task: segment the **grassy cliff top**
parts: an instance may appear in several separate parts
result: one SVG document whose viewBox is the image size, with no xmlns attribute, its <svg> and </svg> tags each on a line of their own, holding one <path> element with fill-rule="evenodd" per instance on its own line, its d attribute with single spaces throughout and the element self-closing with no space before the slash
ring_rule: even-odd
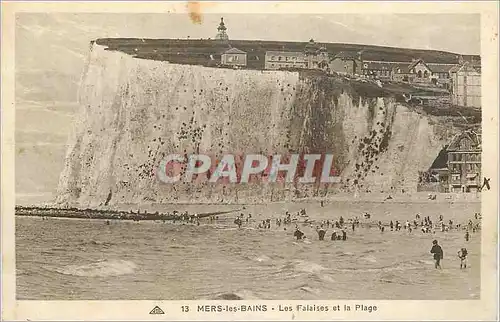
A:
<svg viewBox="0 0 500 322">
<path fill-rule="evenodd" d="M 155 60 L 168 61 L 172 63 L 189 64 L 197 64 L 207 66 L 214 65 L 220 61 L 220 54 L 230 46 L 235 47 L 246 52 L 248 68 L 263 69 L 265 53 L 267 51 L 302 51 L 308 42 L 291 42 L 248 40 L 232 40 L 228 42 L 206 39 L 153 39 L 131 38 L 102 38 L 94 41 L 99 45 L 105 46 L 109 50 L 123 52 L 138 58 Z M 332 55 L 342 51 L 356 52 L 363 51 L 362 60 L 372 60 L 406 62 L 416 58 L 420 58 L 429 63 L 458 63 L 459 54 L 443 51 L 412 49 L 353 44 L 331 43 L 318 43 L 318 45 L 324 46 Z M 480 56 L 463 55 L 464 59 L 479 61 Z M 214 60 L 210 59 L 211 54 Z"/>
</svg>

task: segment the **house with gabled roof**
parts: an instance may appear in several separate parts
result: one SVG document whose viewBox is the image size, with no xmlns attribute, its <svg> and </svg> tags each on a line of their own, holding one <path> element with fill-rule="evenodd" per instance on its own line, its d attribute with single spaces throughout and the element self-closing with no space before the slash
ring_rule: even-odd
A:
<svg viewBox="0 0 500 322">
<path fill-rule="evenodd" d="M 432 71 L 430 67 L 421 59 L 415 59 L 408 67 L 409 73 L 414 74 L 415 74 L 413 81 L 417 83 L 430 83 L 431 81 Z"/>
<path fill-rule="evenodd" d="M 451 139 L 449 144 L 443 148 L 427 172 L 420 173 L 420 182 L 417 188 L 419 191 L 452 192 L 476 192 L 481 190 L 481 136 L 480 129 L 468 129 L 457 134 Z"/>
<path fill-rule="evenodd" d="M 410 69 L 409 68 L 412 64 L 413 63 L 405 62 L 398 62 L 392 64 L 392 79 L 393 81 L 404 82 L 409 82 L 409 83 L 413 82 L 415 75 L 414 73 L 410 73 Z"/>
<path fill-rule="evenodd" d="M 448 155 L 447 166 L 449 173 L 449 192 L 472 192 L 479 191 L 481 187 L 481 133 L 477 130 L 466 130 L 454 136 L 446 150 Z"/>
<path fill-rule="evenodd" d="M 221 63 L 222 65 L 231 66 L 246 66 L 247 64 L 247 53 L 234 47 L 224 51 L 221 55 Z"/>
<path fill-rule="evenodd" d="M 331 58 L 329 64 L 329 70 L 336 73 L 353 75 L 361 73 L 361 65 L 362 65 L 359 52 L 355 52 L 341 51 Z"/>
</svg>

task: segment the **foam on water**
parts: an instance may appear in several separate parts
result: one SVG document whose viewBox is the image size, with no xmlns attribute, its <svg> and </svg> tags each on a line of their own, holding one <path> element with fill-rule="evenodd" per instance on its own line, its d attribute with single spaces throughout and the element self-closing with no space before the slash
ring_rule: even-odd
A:
<svg viewBox="0 0 500 322">
<path fill-rule="evenodd" d="M 233 292 L 221 293 L 216 295 L 211 299 L 216 300 L 258 300 L 259 298 L 252 292 L 248 290 L 240 290 L 242 291 Z"/>
<path fill-rule="evenodd" d="M 326 269 L 326 268 L 318 264 L 311 262 L 299 260 L 298 260 L 288 265 L 286 265 L 285 268 L 291 267 L 292 269 L 296 271 L 310 273 L 314 273 L 319 272 Z"/>
<path fill-rule="evenodd" d="M 134 263 L 130 261 L 120 260 L 106 260 L 84 265 L 70 265 L 60 268 L 52 269 L 48 269 L 65 275 L 69 275 L 83 277 L 104 277 L 125 275 L 134 273 L 137 267 Z"/>
<path fill-rule="evenodd" d="M 266 262 L 271 260 L 271 258 L 265 255 L 260 255 L 258 256 L 249 258 L 251 259 L 251 260 L 259 262 Z"/>
<path fill-rule="evenodd" d="M 372 263 L 376 263 L 377 261 L 375 257 L 373 256 L 368 256 L 361 258 L 365 261 Z"/>
<path fill-rule="evenodd" d="M 320 290 L 313 288 L 306 284 L 306 285 L 299 286 L 298 289 L 304 292 L 317 295 L 318 294 L 320 293 Z"/>
</svg>

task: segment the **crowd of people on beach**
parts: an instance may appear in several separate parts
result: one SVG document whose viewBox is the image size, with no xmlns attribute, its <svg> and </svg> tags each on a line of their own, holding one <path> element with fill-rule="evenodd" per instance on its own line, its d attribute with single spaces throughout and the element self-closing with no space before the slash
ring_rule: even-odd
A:
<svg viewBox="0 0 500 322">
<path fill-rule="evenodd" d="M 294 231 L 293 236 L 297 241 L 306 240 L 307 236 L 299 226 L 300 222 L 305 227 L 314 228 L 317 234 L 319 242 L 325 240 L 328 229 L 333 229 L 330 238 L 331 241 L 347 241 L 347 232 L 350 228 L 354 233 L 362 224 L 358 216 L 346 220 L 341 216 L 336 220 L 322 220 L 314 227 L 315 221 L 310 219 L 305 209 L 300 209 L 293 217 L 290 212 L 286 211 L 283 217 L 279 217 L 274 220 L 276 228 L 283 226 L 286 231 L 288 226 L 294 223 Z M 421 214 L 416 214 L 413 221 L 407 220 L 404 222 L 397 220 L 384 223 L 380 220 L 375 224 L 382 234 L 387 228 L 394 232 L 405 230 L 408 234 L 419 230 L 424 234 L 429 234 L 434 235 L 438 231 L 442 232 L 457 231 L 465 231 L 464 239 L 467 243 L 471 237 L 471 232 L 474 233 L 480 229 L 480 225 L 481 213 L 474 213 L 475 224 L 470 218 L 466 224 L 456 223 L 452 220 L 445 221 L 443 215 L 439 215 L 437 223 L 433 222 L 429 216 L 422 217 Z M 430 252 L 433 256 L 435 261 L 435 268 L 440 269 L 443 256 L 443 251 L 437 240 L 433 240 L 433 245 Z M 233 222 L 240 228 L 245 224 L 247 225 L 252 223 L 252 216 L 250 213 L 246 218 L 242 212 Z M 460 269 L 465 269 L 467 266 L 467 260 L 468 252 L 467 248 L 463 247 L 457 253 L 460 263 Z M 268 218 L 258 222 L 257 229 L 271 229 L 272 218 Z M 368 229 L 373 227 L 373 222 L 366 222 L 362 225 Z M 366 212 L 362 215 L 366 219 L 370 219 L 372 215 Z"/>
<path fill-rule="evenodd" d="M 271 230 L 274 222 L 274 229 L 293 230 L 293 237 L 298 241 L 304 241 L 309 240 L 304 231 L 304 227 L 317 233 L 319 241 L 324 241 L 327 236 L 327 232 L 331 229 L 330 241 L 348 241 L 347 233 L 350 229 L 354 232 L 361 227 L 369 229 L 376 227 L 382 234 L 386 231 L 397 232 L 403 231 L 409 234 L 419 231 L 424 234 L 434 235 L 438 232 L 465 231 L 464 239 L 467 243 L 471 238 L 471 234 L 481 230 L 481 213 L 476 213 L 465 223 L 456 223 L 451 219 L 446 221 L 443 215 L 439 215 L 435 222 L 428 216 L 423 216 L 417 212 L 413 220 L 391 220 L 384 222 L 374 220 L 372 214 L 365 211 L 362 215 L 363 220 L 358 216 L 346 219 L 342 215 L 338 219 L 314 220 L 309 217 L 305 209 L 301 209 L 293 214 L 287 211 L 282 215 L 274 216 L 275 218 L 268 218 L 258 213 L 255 220 L 251 213 L 246 214 L 241 213 L 234 219 L 234 223 L 238 228 L 249 227 L 260 230 Z M 195 225 L 199 226 L 202 221 L 206 224 L 214 224 L 219 222 L 219 215 L 200 215 L 186 211 L 182 212 L 175 210 L 162 215 L 157 212 L 150 214 L 131 211 L 127 214 L 129 219 L 137 222 L 149 217 L 164 222 L 168 221 L 185 225 Z M 433 244 L 430 252 L 434 257 L 436 268 L 441 268 L 441 261 L 443 257 L 443 251 L 437 240 L 433 240 Z M 456 253 L 460 261 L 460 269 L 467 268 L 467 260 L 468 252 L 467 248 L 463 247 Z M 110 220 L 106 219 L 106 225 L 110 225 Z M 42 220 L 47 220 L 46 216 L 42 216 Z M 221 221 L 227 224 L 227 218 Z M 122 219 L 121 212 L 117 219 Z"/>
</svg>

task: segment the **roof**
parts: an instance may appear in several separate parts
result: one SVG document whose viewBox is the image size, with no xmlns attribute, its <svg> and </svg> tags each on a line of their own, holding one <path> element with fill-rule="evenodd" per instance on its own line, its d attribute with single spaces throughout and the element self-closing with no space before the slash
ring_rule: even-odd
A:
<svg viewBox="0 0 500 322">
<path fill-rule="evenodd" d="M 408 68 L 410 70 L 420 63 L 424 64 L 426 66 L 430 69 L 428 65 L 422 60 L 424 59 L 417 59 L 413 61 Z"/>
<path fill-rule="evenodd" d="M 473 65 L 468 62 L 466 62 L 462 64 L 456 71 L 457 72 L 465 71 L 466 72 L 474 72 L 481 73 L 481 67 L 476 65 L 476 66 Z"/>
<path fill-rule="evenodd" d="M 292 57 L 290 56 L 297 57 L 302 57 L 306 55 L 302 52 L 281 51 L 266 51 L 266 56 L 271 55 L 281 56 L 285 56 Z"/>
<path fill-rule="evenodd" d="M 223 54 L 245 54 L 247 53 L 234 47 L 232 48 L 231 48 L 223 52 Z"/>
<path fill-rule="evenodd" d="M 343 59 L 352 59 L 350 60 L 358 59 L 358 54 L 357 52 L 353 52 L 341 51 L 342 52 L 338 52 L 333 58 L 334 59 L 338 58 Z"/>
<path fill-rule="evenodd" d="M 450 69 L 457 65 L 453 64 L 444 64 L 428 63 L 427 65 L 433 73 L 446 73 L 450 72 Z"/>
<path fill-rule="evenodd" d="M 479 131 L 471 130 L 466 130 L 464 131 L 459 133 L 454 136 L 451 141 L 447 149 L 449 151 L 458 150 L 458 143 L 464 138 L 468 138 L 476 148 L 480 148 L 481 146 L 481 134 Z"/>
<path fill-rule="evenodd" d="M 392 70 L 391 63 L 385 62 L 379 62 L 367 61 L 363 61 L 362 69 L 381 70 Z M 365 68 L 365 64 L 369 65 Z"/>
<path fill-rule="evenodd" d="M 412 64 L 410 63 L 393 63 L 392 65 L 391 63 L 392 69 L 397 71 L 399 68 L 401 71 L 401 73 L 409 73 L 409 66 Z"/>
<path fill-rule="evenodd" d="M 458 65 L 454 65 L 456 66 L 451 67 L 449 71 L 451 73 L 457 72 L 460 68 L 462 66 Z"/>
</svg>

